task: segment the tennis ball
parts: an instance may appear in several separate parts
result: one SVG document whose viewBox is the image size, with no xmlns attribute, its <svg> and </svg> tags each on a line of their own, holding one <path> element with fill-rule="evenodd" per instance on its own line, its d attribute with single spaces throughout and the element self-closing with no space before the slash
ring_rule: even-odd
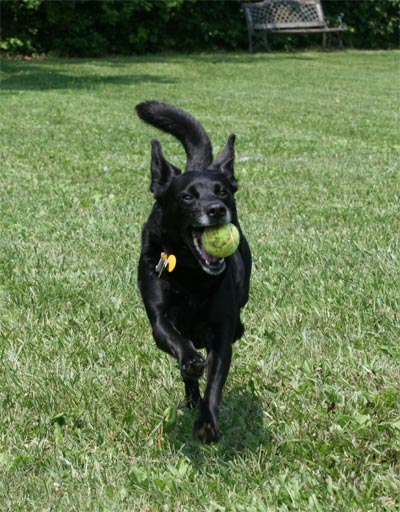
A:
<svg viewBox="0 0 400 512">
<path fill-rule="evenodd" d="M 218 258 L 224 258 L 229 256 L 235 252 L 239 244 L 240 238 L 239 232 L 235 225 L 231 223 L 209 227 L 204 230 L 202 237 L 202 244 L 207 253 Z"/>
</svg>

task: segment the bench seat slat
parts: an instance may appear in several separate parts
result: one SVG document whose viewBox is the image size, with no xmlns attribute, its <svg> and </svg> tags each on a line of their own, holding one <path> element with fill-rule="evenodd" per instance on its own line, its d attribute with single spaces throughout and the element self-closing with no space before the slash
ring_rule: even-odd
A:
<svg viewBox="0 0 400 512">
<path fill-rule="evenodd" d="M 332 28 L 306 28 L 308 29 L 300 28 L 296 28 L 290 29 L 291 28 L 284 29 L 286 28 L 279 30 L 275 30 L 273 29 L 268 31 L 272 34 L 333 34 L 339 32 L 346 32 L 346 30 L 341 28 L 342 29 Z"/>
<path fill-rule="evenodd" d="M 269 29 L 268 32 L 273 33 L 329 33 L 346 32 L 347 30 L 348 29 L 340 28 L 342 29 L 337 28 L 321 27 L 316 27 L 312 28 L 304 28 L 306 29 L 298 28 L 284 28 L 280 29 L 280 28 Z"/>
<path fill-rule="evenodd" d="M 254 25 L 254 29 L 265 29 L 270 30 L 290 28 L 315 28 L 313 27 L 323 28 L 327 26 L 323 23 L 309 22 L 305 22 L 300 24 L 299 22 L 290 22 L 274 23 L 258 23 Z"/>
</svg>

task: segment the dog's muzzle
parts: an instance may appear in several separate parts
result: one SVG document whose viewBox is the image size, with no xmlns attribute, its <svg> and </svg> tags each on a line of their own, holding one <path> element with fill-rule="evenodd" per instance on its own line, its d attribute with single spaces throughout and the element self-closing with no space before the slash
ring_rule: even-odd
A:
<svg viewBox="0 0 400 512">
<path fill-rule="evenodd" d="M 202 236 L 205 229 L 197 227 L 191 229 L 189 240 L 189 245 L 191 249 L 193 254 L 197 260 L 204 271 L 209 274 L 215 276 L 221 274 L 225 270 L 226 266 L 225 260 L 222 258 L 218 258 L 208 253 L 203 246 L 202 241 Z"/>
</svg>

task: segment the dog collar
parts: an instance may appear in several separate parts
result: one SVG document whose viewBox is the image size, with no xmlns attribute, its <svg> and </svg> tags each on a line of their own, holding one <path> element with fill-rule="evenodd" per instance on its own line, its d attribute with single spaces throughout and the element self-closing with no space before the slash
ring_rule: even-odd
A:
<svg viewBox="0 0 400 512">
<path fill-rule="evenodd" d="M 162 252 L 160 256 L 160 259 L 158 263 L 155 267 L 156 272 L 158 273 L 158 277 L 160 278 L 165 269 L 169 272 L 171 272 L 175 269 L 176 265 L 176 259 L 175 255 L 171 254 L 169 256 L 166 252 Z"/>
</svg>

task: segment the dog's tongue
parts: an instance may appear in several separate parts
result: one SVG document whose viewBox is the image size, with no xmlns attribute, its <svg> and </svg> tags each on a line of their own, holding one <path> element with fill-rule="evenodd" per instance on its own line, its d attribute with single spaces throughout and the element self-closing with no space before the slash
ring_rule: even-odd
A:
<svg viewBox="0 0 400 512">
<path fill-rule="evenodd" d="M 216 263 L 219 261 L 219 258 L 215 257 L 216 256 L 211 255 L 206 251 L 202 245 L 201 246 L 200 248 L 202 257 L 211 264 Z"/>
<path fill-rule="evenodd" d="M 198 243 L 202 258 L 211 264 L 216 263 L 220 260 L 216 257 L 208 253 L 204 248 L 202 243 L 202 239 L 203 231 L 201 230 L 194 230 L 194 233 L 198 242 Z"/>
</svg>

